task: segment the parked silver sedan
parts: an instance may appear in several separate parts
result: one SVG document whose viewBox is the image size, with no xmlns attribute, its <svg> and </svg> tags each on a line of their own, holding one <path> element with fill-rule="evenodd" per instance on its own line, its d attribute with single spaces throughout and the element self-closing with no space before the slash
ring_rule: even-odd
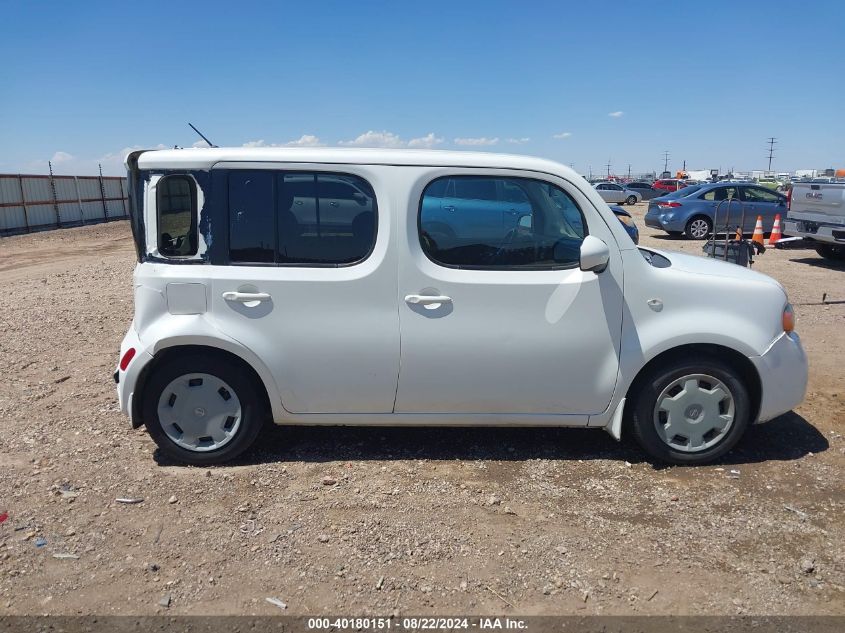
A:
<svg viewBox="0 0 845 633">
<path fill-rule="evenodd" d="M 609 182 L 601 182 L 593 185 L 599 194 L 606 202 L 622 204 L 634 204 L 642 200 L 642 195 L 638 192 L 615 183 Z"/>
</svg>

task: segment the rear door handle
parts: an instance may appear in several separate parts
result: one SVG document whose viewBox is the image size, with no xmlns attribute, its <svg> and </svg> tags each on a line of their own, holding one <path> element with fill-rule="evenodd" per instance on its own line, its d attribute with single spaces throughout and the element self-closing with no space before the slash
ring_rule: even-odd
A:
<svg viewBox="0 0 845 633">
<path fill-rule="evenodd" d="M 450 297 L 442 295 L 418 295 L 410 294 L 405 296 L 406 303 L 414 305 L 426 305 L 450 303 L 453 301 Z"/>
<path fill-rule="evenodd" d="M 269 301 L 271 299 L 271 295 L 267 293 L 259 292 L 252 293 L 231 291 L 227 291 L 222 294 L 223 299 L 227 301 L 244 303 Z"/>
</svg>

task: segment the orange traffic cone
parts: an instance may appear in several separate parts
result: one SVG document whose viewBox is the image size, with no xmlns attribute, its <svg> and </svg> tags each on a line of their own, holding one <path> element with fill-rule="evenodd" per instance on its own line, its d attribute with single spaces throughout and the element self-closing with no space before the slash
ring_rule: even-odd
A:
<svg viewBox="0 0 845 633">
<path fill-rule="evenodd" d="M 763 231 L 762 216 L 758 215 L 754 231 L 752 237 L 752 241 L 757 242 L 762 245 L 765 244 Z"/>
<path fill-rule="evenodd" d="M 780 225 L 780 214 L 776 214 L 773 227 L 768 241 L 768 246 L 773 246 L 783 237 Z"/>
</svg>

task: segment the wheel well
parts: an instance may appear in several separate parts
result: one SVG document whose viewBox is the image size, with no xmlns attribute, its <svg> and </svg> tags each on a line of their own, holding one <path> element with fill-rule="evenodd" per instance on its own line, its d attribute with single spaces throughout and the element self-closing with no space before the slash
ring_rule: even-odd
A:
<svg viewBox="0 0 845 633">
<path fill-rule="evenodd" d="M 698 356 L 708 356 L 725 362 L 737 371 L 748 390 L 751 403 L 751 422 L 755 421 L 759 412 L 762 393 L 760 378 L 754 366 L 748 358 L 735 350 L 724 346 L 713 344 L 689 344 L 670 349 L 659 354 L 646 363 L 639 371 L 629 387 L 627 392 L 624 412 L 624 420 L 629 422 L 635 399 L 627 396 L 638 391 L 643 380 L 657 366 L 678 360 Z"/>
<path fill-rule="evenodd" d="M 264 383 L 251 365 L 237 355 L 222 349 L 200 345 L 179 345 L 165 348 L 159 351 L 144 368 L 139 376 L 133 400 L 133 411 L 132 418 L 135 422 L 136 428 L 144 424 L 141 416 L 143 396 L 149 378 L 156 368 L 179 356 L 192 355 L 201 355 L 214 357 L 221 361 L 239 366 L 250 378 L 264 401 L 265 410 L 269 415 L 272 409 Z"/>
</svg>

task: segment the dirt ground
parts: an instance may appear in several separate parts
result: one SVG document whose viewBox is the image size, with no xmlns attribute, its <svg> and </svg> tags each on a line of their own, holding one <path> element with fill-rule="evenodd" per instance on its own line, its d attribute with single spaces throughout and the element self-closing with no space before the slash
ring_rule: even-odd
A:
<svg viewBox="0 0 845 633">
<path fill-rule="evenodd" d="M 600 431 L 561 429 L 496 429 L 269 428 L 254 449 L 233 465 L 208 469 L 183 467 L 164 461 L 143 428 L 133 431 L 118 410 L 112 375 L 120 341 L 132 317 L 133 251 L 126 222 L 117 223 L 0 239 L 0 520 L 0 600 L 0 614 L 485 614 L 845 614 L 845 371 L 845 268 L 832 266 L 807 249 L 767 251 L 755 267 L 783 282 L 796 306 L 798 328 L 811 362 L 808 398 L 793 412 L 751 429 L 739 447 L 718 465 L 690 468 L 655 468 L 635 448 Z M 633 208 L 645 245 L 701 253 L 701 244 L 666 237 L 643 226 L 644 204 Z M 122 505 L 115 499 L 143 498 L 142 504 Z M 287 604 L 286 612 L 265 600 L 274 597 Z M 823 292 L 839 304 L 820 305 Z"/>
</svg>

